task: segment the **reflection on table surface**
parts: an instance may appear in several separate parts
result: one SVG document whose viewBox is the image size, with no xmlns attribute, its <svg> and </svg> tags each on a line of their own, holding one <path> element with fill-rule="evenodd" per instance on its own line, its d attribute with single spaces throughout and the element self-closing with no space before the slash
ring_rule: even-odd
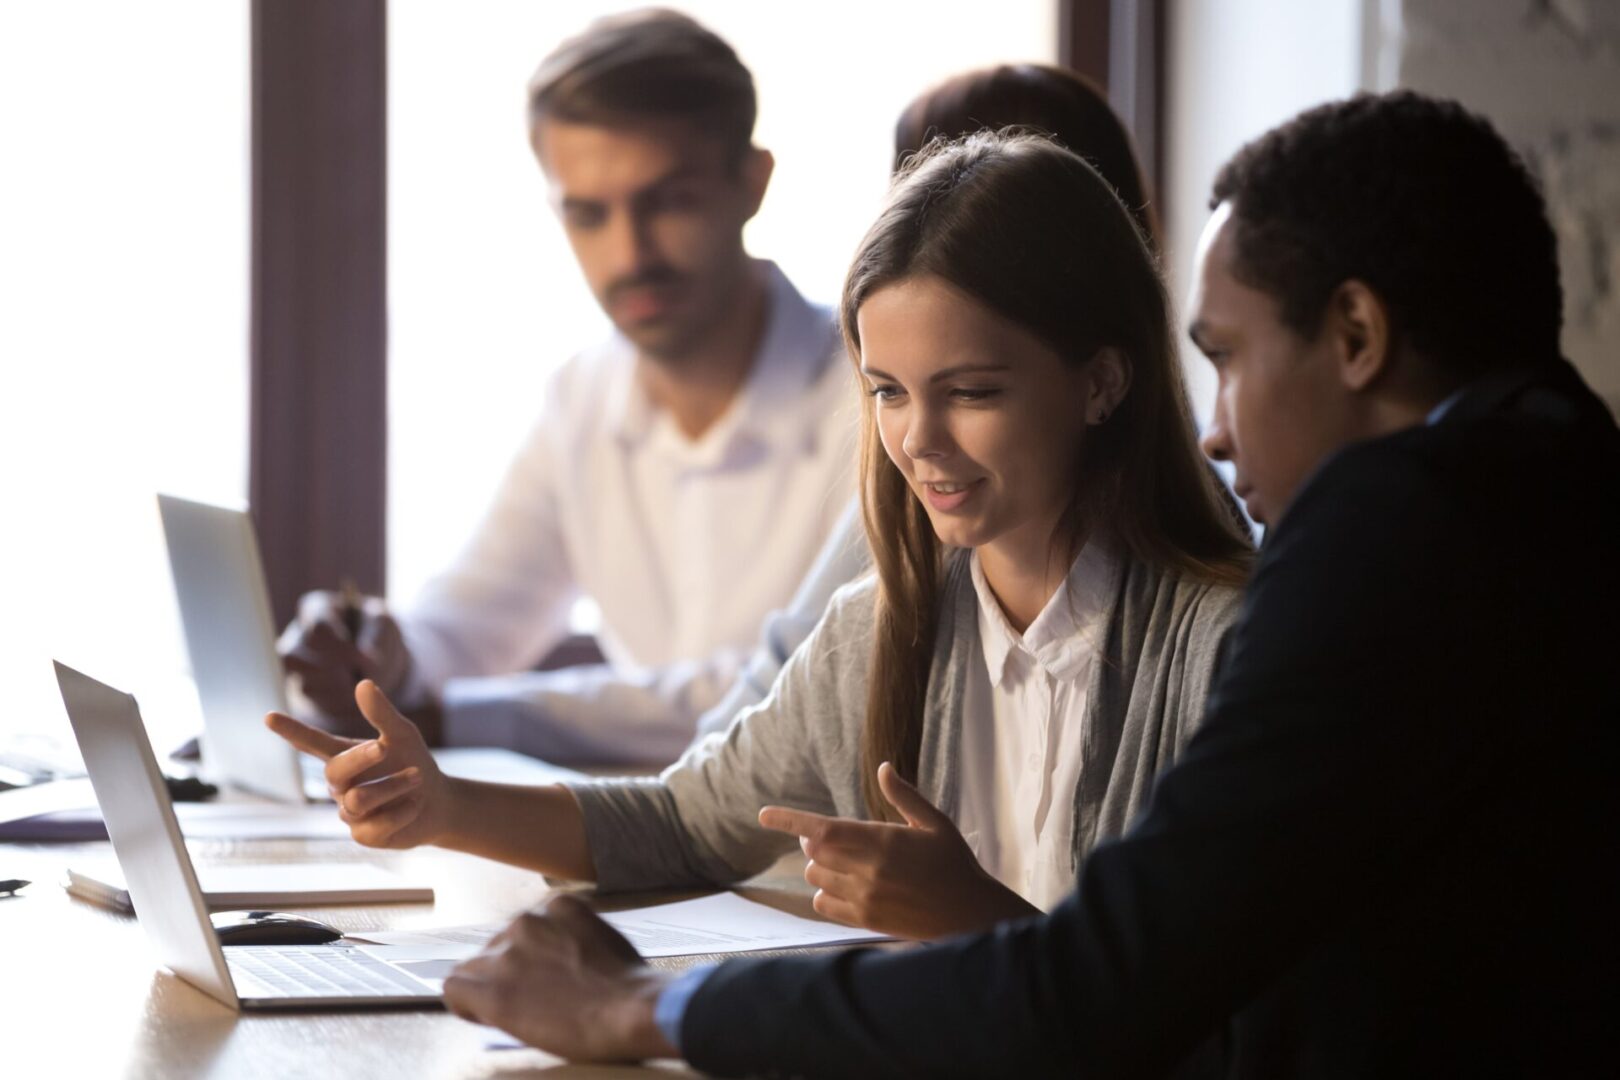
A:
<svg viewBox="0 0 1620 1080">
<path fill-rule="evenodd" d="M 578 1076 L 692 1075 L 675 1063 L 607 1069 L 569 1066 L 537 1050 L 487 1050 L 483 1031 L 437 1009 L 278 1013 L 234 1013 L 156 965 L 135 919 L 69 897 L 60 886 L 64 868 L 77 857 L 110 855 L 110 844 L 0 845 L 0 877 L 22 877 L 35 883 L 15 898 L 0 898 L 0 1069 L 8 1076 L 271 1077 L 317 1075 L 352 1078 L 372 1077 Z M 209 841 L 190 845 L 197 864 L 363 860 L 427 878 L 435 885 L 435 903 L 301 909 L 346 930 L 448 926 L 505 920 L 538 903 L 553 891 L 539 875 L 461 854 L 434 850 L 378 852 L 335 841 Z M 793 854 L 751 883 L 744 895 L 799 914 L 811 915 L 801 856 Z M 697 894 L 661 892 L 594 898 L 605 911 Z"/>
</svg>

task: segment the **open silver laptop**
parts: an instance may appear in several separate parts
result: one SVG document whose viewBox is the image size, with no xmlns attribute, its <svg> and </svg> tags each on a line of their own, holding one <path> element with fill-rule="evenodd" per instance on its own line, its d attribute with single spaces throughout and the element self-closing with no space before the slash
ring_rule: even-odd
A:
<svg viewBox="0 0 1620 1080">
<path fill-rule="evenodd" d="M 231 1008 L 261 1009 L 413 1004 L 430 1005 L 441 1001 L 439 986 L 354 948 L 342 945 L 222 947 L 213 929 L 195 873 L 134 698 L 56 662 L 58 683 L 137 916 L 162 962 L 178 976 Z"/>
<path fill-rule="evenodd" d="M 204 720 L 203 763 L 205 777 L 285 802 L 324 799 L 326 786 L 301 763 L 297 751 L 266 728 L 262 720 L 268 711 L 288 711 L 283 670 L 275 646 L 275 629 L 252 518 L 243 510 L 211 505 L 160 494 L 158 501 L 181 618 Z"/>
</svg>

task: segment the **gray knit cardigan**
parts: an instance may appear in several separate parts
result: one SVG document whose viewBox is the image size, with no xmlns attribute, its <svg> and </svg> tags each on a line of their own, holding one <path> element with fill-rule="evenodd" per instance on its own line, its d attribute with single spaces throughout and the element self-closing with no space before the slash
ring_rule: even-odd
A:
<svg viewBox="0 0 1620 1080">
<path fill-rule="evenodd" d="M 877 581 L 871 576 L 839 589 L 817 629 L 789 661 L 766 699 L 693 748 L 656 778 L 595 781 L 569 785 L 581 805 L 599 887 L 606 890 L 730 884 L 759 873 L 796 844 L 793 838 L 758 826 L 757 811 L 770 803 L 846 817 L 866 818 L 858 768 L 861 727 L 864 721 Z M 1241 590 L 1194 581 L 1126 558 L 1107 619 L 1104 646 L 1092 668 L 1084 715 L 1084 759 L 1073 800 L 1075 864 L 1099 842 L 1121 833 L 1146 802 L 1155 776 L 1178 755 L 1200 720 L 1221 642 L 1238 612 Z M 957 820 L 960 718 L 970 665 L 984 663 L 978 630 L 977 603 L 966 552 L 956 552 L 947 565 L 935 654 L 926 693 L 917 787 L 935 805 Z"/>
</svg>

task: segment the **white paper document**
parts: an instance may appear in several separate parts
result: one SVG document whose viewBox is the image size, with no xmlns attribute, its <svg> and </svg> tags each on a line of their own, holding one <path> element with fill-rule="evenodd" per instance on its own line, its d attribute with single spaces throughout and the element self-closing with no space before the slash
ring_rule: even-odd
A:
<svg viewBox="0 0 1620 1080">
<path fill-rule="evenodd" d="M 799 917 L 747 899 L 729 891 L 702 898 L 606 914 L 601 917 L 626 937 L 643 957 L 670 957 L 701 954 L 720 954 L 860 943 L 890 940 L 886 935 L 833 923 Z"/>
<path fill-rule="evenodd" d="M 702 898 L 605 914 L 601 917 L 626 937 L 643 957 L 675 957 L 691 955 L 722 954 L 863 943 L 890 940 L 886 935 L 786 913 L 727 891 Z M 345 939 L 388 961 L 454 962 L 476 954 L 505 923 L 472 925 L 426 930 L 349 932 Z"/>
</svg>

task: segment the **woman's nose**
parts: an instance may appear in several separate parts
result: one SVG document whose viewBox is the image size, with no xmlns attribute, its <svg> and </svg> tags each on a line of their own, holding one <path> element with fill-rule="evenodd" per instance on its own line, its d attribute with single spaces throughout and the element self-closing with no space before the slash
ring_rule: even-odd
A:
<svg viewBox="0 0 1620 1080">
<path fill-rule="evenodd" d="M 902 446 L 908 457 L 918 460 L 943 456 L 948 447 L 948 438 L 944 423 L 934 410 L 924 407 L 914 407 Z"/>
</svg>

